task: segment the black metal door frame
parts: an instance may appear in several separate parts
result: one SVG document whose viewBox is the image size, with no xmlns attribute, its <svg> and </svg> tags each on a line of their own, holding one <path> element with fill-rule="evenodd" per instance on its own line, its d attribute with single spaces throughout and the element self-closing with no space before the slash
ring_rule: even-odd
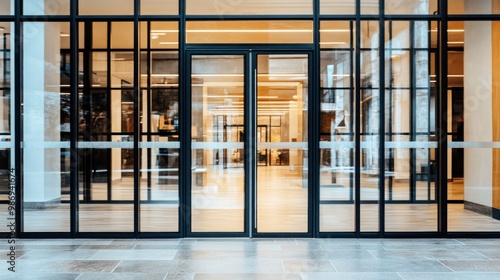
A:
<svg viewBox="0 0 500 280">
<path fill-rule="evenodd" d="M 184 201 L 181 201 L 181 218 L 184 237 L 307 237 L 311 237 L 317 233 L 320 228 L 313 226 L 314 218 L 312 214 L 314 208 L 317 204 L 313 199 L 314 185 L 311 179 L 317 174 L 309 171 L 308 182 L 308 233 L 257 233 L 256 207 L 257 203 L 256 197 L 257 185 L 256 181 L 257 171 L 257 145 L 256 141 L 257 121 L 257 83 L 256 76 L 258 55 L 277 54 L 303 54 L 308 56 L 308 78 L 309 82 L 308 93 L 309 100 L 308 135 L 308 146 L 311 146 L 312 140 L 316 142 L 312 120 L 313 111 L 311 107 L 312 89 L 314 85 L 312 77 L 313 67 L 313 52 L 310 47 L 294 46 L 290 48 L 271 46 L 254 46 L 240 45 L 236 46 L 200 45 L 187 49 L 185 57 L 185 66 L 184 81 L 186 94 L 181 94 L 181 98 L 184 123 L 184 130 L 181 151 L 181 158 L 185 160 L 181 164 L 181 169 L 185 170 L 181 175 L 184 179 L 182 185 Z M 191 107 L 192 103 L 191 96 L 191 63 L 193 55 L 242 55 L 244 59 L 244 128 L 245 132 L 244 151 L 245 156 L 244 163 L 245 184 L 244 199 L 244 232 L 191 232 L 191 187 L 192 181 L 190 172 L 191 168 L 191 143 L 192 139 L 191 132 Z M 308 170 L 314 170 L 315 158 L 309 150 L 308 159 Z"/>
</svg>

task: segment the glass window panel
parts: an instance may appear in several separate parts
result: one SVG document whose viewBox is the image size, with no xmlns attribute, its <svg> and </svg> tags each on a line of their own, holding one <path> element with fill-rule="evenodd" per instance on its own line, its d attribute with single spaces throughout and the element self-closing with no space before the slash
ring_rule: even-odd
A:
<svg viewBox="0 0 500 280">
<path fill-rule="evenodd" d="M 409 88 L 411 83 L 410 70 L 410 52 L 405 50 L 390 49 L 386 51 L 386 82 L 385 86 L 393 88 Z"/>
<path fill-rule="evenodd" d="M 257 56 L 257 114 L 257 192 L 257 232 L 308 232 L 308 194 L 307 190 L 308 174 L 308 157 L 307 148 L 296 148 L 295 144 L 299 144 L 303 147 L 307 147 L 308 132 L 308 55 L 266 55 L 262 54 Z M 278 135 L 273 135 L 273 130 L 268 129 L 272 116 L 281 116 L 281 126 Z M 279 166 L 272 166 L 278 159 Z M 289 203 L 292 199 L 295 203 Z"/>
<path fill-rule="evenodd" d="M 108 0 L 104 1 L 98 0 L 79 0 L 79 14 L 82 15 L 134 15 L 134 0 Z"/>
<path fill-rule="evenodd" d="M 386 41 L 385 45 L 387 49 L 393 49 L 410 48 L 410 23 L 407 21 L 386 21 L 386 32 L 385 37 Z M 426 34 L 428 31 L 426 28 L 425 30 Z"/>
<path fill-rule="evenodd" d="M 360 4 L 361 6 L 361 14 L 379 14 L 379 0 L 358 0 L 362 2 Z"/>
<path fill-rule="evenodd" d="M 149 75 L 150 82 L 149 86 L 155 88 L 178 88 L 178 52 L 164 52 L 156 51 L 149 54 L 150 61 L 147 64 L 147 59 L 148 57 L 146 52 L 143 52 L 141 56 L 141 86 L 148 86 L 148 73 Z"/>
<path fill-rule="evenodd" d="M 380 106 L 379 91 L 369 88 L 361 89 L 361 132 L 361 172 L 360 176 L 361 186 L 360 192 L 361 202 L 361 232 L 375 232 L 379 231 L 379 217 L 378 204 L 380 203 L 379 198 L 379 144 L 380 138 L 379 134 L 380 110 Z M 386 173 L 385 176 L 391 176 L 391 173 Z"/>
<path fill-rule="evenodd" d="M 312 43 L 312 21 L 275 21 L 193 21 L 187 22 L 187 43 Z"/>
<path fill-rule="evenodd" d="M 92 47 L 95 48 L 107 48 L 108 46 L 108 23 L 106 22 L 96 22 L 92 23 Z M 80 38 L 83 45 L 84 48 L 85 46 L 85 33 L 79 35 L 84 36 Z M 84 27 L 81 31 L 85 31 Z M 83 27 L 86 25 L 82 26 L 80 27 Z"/>
<path fill-rule="evenodd" d="M 62 30 L 69 30 L 68 23 L 50 22 L 25 22 L 24 27 L 24 32 L 33 32 L 33 30 L 43 30 L 43 32 L 34 32 L 32 36 L 25 36 L 23 54 L 24 62 L 23 73 L 23 117 L 24 140 L 23 151 L 23 185 L 24 191 L 23 202 L 24 230 L 28 232 L 69 232 L 69 204 L 63 202 L 67 197 L 69 190 L 69 162 L 70 156 L 68 139 L 70 131 L 69 122 L 69 105 L 66 92 L 62 92 L 61 83 L 64 79 L 66 66 L 62 63 L 70 63 L 61 58 Z M 40 46 L 44 48 L 44 52 L 39 51 Z M 50 148 L 46 144 L 51 143 Z"/>
<path fill-rule="evenodd" d="M 499 25 L 486 21 L 457 22 L 454 28 L 463 24 L 463 30 L 448 30 L 448 37 L 463 36 L 463 52 L 455 51 L 451 57 L 455 60 L 449 64 L 449 81 L 459 76 L 463 81 L 463 87 L 451 88 L 448 92 L 448 124 L 448 183 L 449 195 L 453 198 L 463 198 L 463 204 L 459 201 L 450 201 L 448 205 L 448 231 L 498 231 L 500 227 L 500 193 L 498 188 L 500 177 L 497 171 L 500 163 L 500 155 L 494 145 L 498 143 L 500 136 L 498 113 L 498 96 L 497 98 L 500 65 L 497 59 L 500 53 L 498 45 L 491 42 L 498 42 Z M 471 3 L 466 2 L 466 7 Z"/>
<path fill-rule="evenodd" d="M 379 23 L 376 21 L 361 21 L 361 32 L 360 36 L 361 42 L 361 48 L 378 48 L 379 44 Z"/>
<path fill-rule="evenodd" d="M 141 0 L 141 14 L 144 15 L 177 15 L 179 11 L 178 4 L 179 6 L 179 1 L 177 0 Z"/>
<path fill-rule="evenodd" d="M 11 7 L 11 4 L 12 0 L 0 0 L 0 15 L 13 15 L 14 13 L 13 8 L 14 10 L 14 8 L 13 4 Z"/>
<path fill-rule="evenodd" d="M 158 86 L 150 90 L 142 90 L 142 112 L 147 112 L 143 117 L 142 130 L 144 134 L 141 145 L 154 145 L 154 148 L 141 148 L 142 158 L 141 164 L 142 173 L 140 197 L 141 203 L 141 219 L 140 230 L 144 232 L 176 232 L 180 229 L 178 225 L 179 209 L 179 109 L 178 103 L 179 99 L 178 86 L 162 85 L 152 77 L 152 83 L 157 82 Z M 177 65 L 178 53 L 159 53 L 165 55 L 165 63 L 171 63 L 175 59 Z M 151 110 L 148 112 L 148 105 Z"/>
<path fill-rule="evenodd" d="M 11 35 L 11 27 L 12 23 L 0 22 L 0 133 L 9 133 L 11 130 L 11 111 L 10 111 L 12 99 L 11 98 L 12 81 L 11 77 L 12 69 L 14 69 L 14 61 L 11 59 L 12 55 L 10 48 L 12 38 Z M 7 138 L 2 138 L 1 141 L 7 141 Z"/>
<path fill-rule="evenodd" d="M 6 142 L 10 142 L 10 137 L 4 136 L 0 136 L 0 182 L 0 216 L 4 221 L 8 221 L 8 218 L 14 218 L 15 214 L 14 208 L 12 208 L 9 204 L 15 201 L 16 196 L 10 194 L 15 194 L 15 189 L 16 180 L 14 172 L 13 174 L 15 163 L 13 160 L 13 156 L 11 156 L 11 151 L 14 149 L 8 148 L 2 144 L 6 144 Z M 5 226 L 4 228 L 0 228 L 0 232 L 9 232 L 10 228 Z"/>
<path fill-rule="evenodd" d="M 282 14 L 298 15 L 305 14 L 312 14 L 312 0 L 233 0 L 209 1 L 201 0 L 187 0 L 186 8 L 188 15 L 216 15 L 220 16 L 229 15 L 247 15 Z"/>
<path fill-rule="evenodd" d="M 426 0 L 422 1 L 408 0 L 385 0 L 385 13 L 388 14 L 432 14 L 437 13 L 437 0 Z"/>
<path fill-rule="evenodd" d="M 141 48 L 148 48 L 148 39 L 149 41 L 149 47 L 153 49 L 174 49 L 178 48 L 178 38 L 179 34 L 178 29 L 178 22 L 150 22 L 151 27 L 149 33 L 147 27 L 147 22 L 141 22 Z"/>
<path fill-rule="evenodd" d="M 321 0 L 320 7 L 320 13 L 323 14 L 342 14 L 355 15 L 356 13 L 356 0 L 333 1 L 329 0 Z"/>
<path fill-rule="evenodd" d="M 78 43 L 79 49 L 84 49 L 85 47 L 85 23 L 81 22 L 78 25 L 79 30 L 78 39 Z"/>
<path fill-rule="evenodd" d="M 133 52 L 111 52 L 111 71 L 112 87 L 116 87 L 129 88 L 133 86 L 134 81 L 133 77 L 134 73 L 134 61 Z"/>
<path fill-rule="evenodd" d="M 500 14 L 500 1 L 498 0 L 485 1 L 469 0 L 448 0 L 448 13 L 451 14 Z"/>
<path fill-rule="evenodd" d="M 131 22 L 113 22 L 111 28 L 111 48 L 123 48 L 134 49 L 134 24 Z"/>
<path fill-rule="evenodd" d="M 108 86 L 108 67 L 107 63 L 108 59 L 108 53 L 104 52 L 92 52 L 90 55 L 92 64 L 91 67 L 92 71 L 90 75 L 91 75 L 91 85 L 85 85 L 83 86 L 100 87 L 104 87 Z M 84 62 L 82 61 L 79 63 L 84 64 Z M 84 75 L 87 73 L 83 73 Z"/>
<path fill-rule="evenodd" d="M 329 48 L 350 48 L 354 46 L 354 29 L 351 30 L 351 26 L 352 22 L 346 21 L 322 21 L 320 25 L 320 45 L 322 49 Z"/>
<path fill-rule="evenodd" d="M 196 232 L 244 232 L 244 190 L 245 186 L 244 173 L 244 127 L 243 108 L 244 86 L 244 57 L 239 55 L 194 55 L 192 59 L 191 89 L 192 99 L 192 117 L 191 130 L 192 144 L 191 207 L 192 214 L 191 231 Z"/>
<path fill-rule="evenodd" d="M 26 15 L 69 15 L 70 11 L 70 0 L 23 0 L 23 14 Z"/>
</svg>

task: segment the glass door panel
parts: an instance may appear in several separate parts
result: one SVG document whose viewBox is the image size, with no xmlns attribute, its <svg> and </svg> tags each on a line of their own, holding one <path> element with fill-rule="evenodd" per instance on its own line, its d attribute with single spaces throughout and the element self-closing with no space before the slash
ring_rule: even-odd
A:
<svg viewBox="0 0 500 280">
<path fill-rule="evenodd" d="M 308 131 L 308 56 L 304 54 L 277 55 L 271 54 L 257 55 L 257 78 L 256 107 L 257 117 L 256 140 L 257 184 L 256 188 L 257 198 L 257 233 L 263 233 L 301 233 L 308 232 L 308 157 L 307 149 Z"/>
<path fill-rule="evenodd" d="M 245 185 L 244 120 L 244 55 L 193 55 L 191 62 L 192 71 L 191 76 L 192 119 L 191 124 L 191 169 L 192 173 L 191 190 L 191 232 L 244 232 Z"/>
</svg>

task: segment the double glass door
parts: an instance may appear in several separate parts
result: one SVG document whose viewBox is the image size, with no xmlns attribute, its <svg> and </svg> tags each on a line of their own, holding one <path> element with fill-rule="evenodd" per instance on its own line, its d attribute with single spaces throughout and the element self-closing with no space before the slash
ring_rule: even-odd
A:
<svg viewBox="0 0 500 280">
<path fill-rule="evenodd" d="M 309 218 L 311 194 L 308 185 L 308 107 L 310 59 L 308 53 L 267 53 L 246 51 L 229 53 L 189 52 L 191 116 L 190 120 L 191 150 L 191 177 L 188 194 L 189 213 L 188 235 L 196 236 L 224 234 L 234 236 L 255 236 L 261 234 L 287 234 L 306 235 L 312 233 Z"/>
</svg>

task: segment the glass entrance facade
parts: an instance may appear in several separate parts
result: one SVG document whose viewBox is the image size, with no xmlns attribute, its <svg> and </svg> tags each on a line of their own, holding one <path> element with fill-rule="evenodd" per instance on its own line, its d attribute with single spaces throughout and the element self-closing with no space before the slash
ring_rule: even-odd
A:
<svg viewBox="0 0 500 280">
<path fill-rule="evenodd" d="M 26 237 L 192 237 L 200 236 L 267 237 L 377 237 L 416 236 L 421 237 L 500 236 L 500 135 L 497 91 L 500 80 L 500 0 L 342 0 L 247 1 L 155 0 L 0 0 L 0 217 L 7 225 L 10 218 L 16 221 L 16 235 Z M 0 235 L 9 236 L 8 227 L 1 227 Z"/>
</svg>

